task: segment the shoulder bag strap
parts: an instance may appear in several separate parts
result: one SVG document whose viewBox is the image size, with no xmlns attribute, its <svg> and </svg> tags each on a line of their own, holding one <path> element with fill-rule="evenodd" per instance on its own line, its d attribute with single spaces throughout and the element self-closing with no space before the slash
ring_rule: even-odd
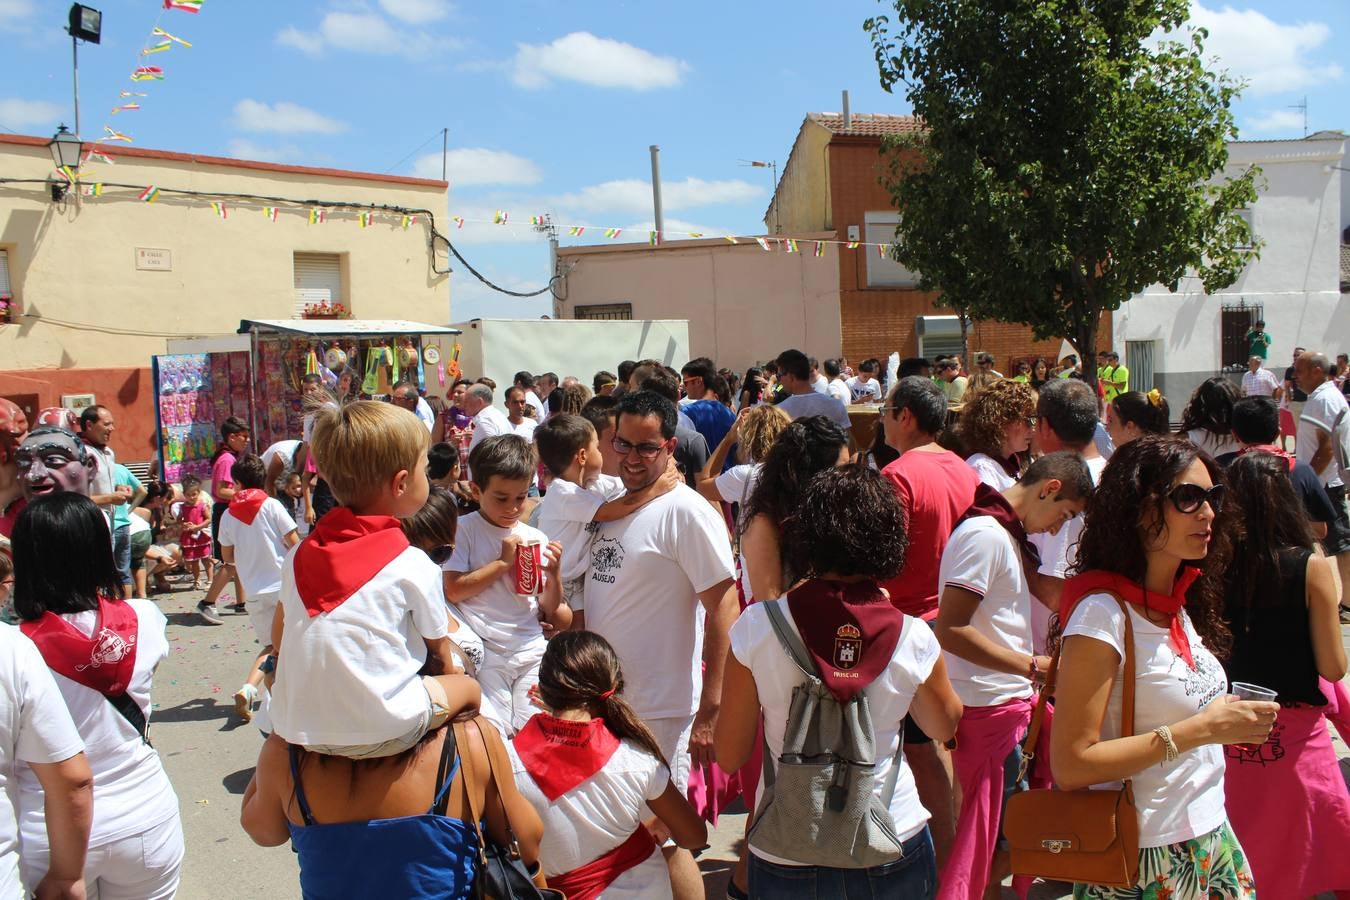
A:
<svg viewBox="0 0 1350 900">
<path fill-rule="evenodd" d="M 145 744 L 150 745 L 148 734 L 148 721 L 136 702 L 129 694 L 125 692 L 117 695 L 103 695 L 118 713 L 134 728 Z"/>
<path fill-rule="evenodd" d="M 775 599 L 761 602 L 765 607 L 770 623 L 781 646 L 795 665 L 806 675 L 815 679 L 819 678 L 815 665 L 801 640 L 788 623 L 782 609 L 781 600 Z"/>
<path fill-rule="evenodd" d="M 453 732 L 463 774 L 462 782 L 465 789 L 472 822 L 477 834 L 478 853 L 480 865 L 486 865 L 485 837 L 482 828 L 483 809 L 476 788 L 480 785 L 473 756 L 472 744 L 468 741 L 466 723 L 457 721 L 452 724 Z"/>
<path fill-rule="evenodd" d="M 1131 614 L 1125 601 L 1117 595 L 1111 594 L 1121 608 L 1124 619 L 1124 649 L 1121 673 L 1122 683 L 1122 712 L 1121 737 L 1128 737 L 1134 735 L 1135 717 L 1135 699 L 1136 677 L 1134 654 L 1134 640 Z"/>
<path fill-rule="evenodd" d="M 443 816 L 447 815 L 450 789 L 453 776 L 451 769 L 457 748 L 457 743 L 454 731 L 450 729 L 445 729 L 441 754 L 437 772 L 436 785 L 437 794 L 434 801 L 431 812 Z"/>
<path fill-rule="evenodd" d="M 511 771 L 500 735 L 493 729 L 493 739 L 489 739 L 486 730 L 481 727 L 482 717 L 476 717 L 473 721 L 482 738 L 488 759 L 490 780 L 500 795 L 502 781 L 509 780 L 514 785 L 514 775 Z M 520 855 L 511 818 L 509 805 L 501 798 L 501 804 L 505 817 L 506 830 L 510 843 L 509 850 L 512 856 L 518 858 Z M 505 780 L 498 774 L 505 773 Z"/>
</svg>

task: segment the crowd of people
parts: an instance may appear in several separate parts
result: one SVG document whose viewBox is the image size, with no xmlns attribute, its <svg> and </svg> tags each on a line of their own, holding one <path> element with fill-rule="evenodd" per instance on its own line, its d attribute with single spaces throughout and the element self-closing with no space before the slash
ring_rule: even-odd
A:
<svg viewBox="0 0 1350 900">
<path fill-rule="evenodd" d="M 1267 371 L 1258 328 L 1247 375 L 1202 382 L 1174 424 L 1161 392 L 1131 390 L 1129 371 L 1107 350 L 1091 379 L 1078 361 L 1017 360 L 1009 377 L 982 351 L 969 372 L 959 358 L 819 362 L 794 349 L 740 375 L 701 357 L 676 370 L 660 360 L 626 361 L 589 379 L 521 371 L 504 391 L 489 378 L 455 381 L 443 403 L 405 382 L 380 399 L 333 398 L 317 376 L 305 376 L 302 433 L 256 452 L 246 422 L 225 420 L 209 478 L 142 482 L 114 458 L 112 410 L 45 410 L 33 420 L 0 399 L 0 590 L 6 663 L 0 667 L 0 897 L 173 897 L 185 852 L 177 798 L 149 737 L 151 679 L 167 652 L 164 615 L 146 595 L 178 583 L 207 590 L 196 610 L 205 626 L 246 613 L 260 648 L 234 696 L 235 712 L 265 735 L 240 818 L 255 843 L 295 849 L 304 897 L 464 897 L 513 876 L 574 898 L 704 897 L 696 856 L 720 813 L 740 796 L 750 814 L 729 897 L 995 897 L 1008 874 L 1023 897 L 1032 880 L 1006 827 L 1008 799 L 1025 790 L 1130 787 L 1138 820 L 1132 883 L 1075 883 L 1075 897 L 1292 898 L 1350 889 L 1350 804 L 1327 723 L 1350 735 L 1341 625 L 1350 602 L 1348 361 L 1300 348 L 1282 379 Z M 1053 684 L 1053 717 L 1036 712 L 1046 680 Z"/>
</svg>

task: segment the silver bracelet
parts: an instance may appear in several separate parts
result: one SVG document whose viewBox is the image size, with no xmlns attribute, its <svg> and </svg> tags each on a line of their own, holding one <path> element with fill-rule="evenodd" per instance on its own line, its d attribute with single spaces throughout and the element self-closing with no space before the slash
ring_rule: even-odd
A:
<svg viewBox="0 0 1350 900">
<path fill-rule="evenodd" d="M 1165 753 L 1164 762 L 1171 762 L 1177 759 L 1179 755 L 1179 750 L 1172 736 L 1170 729 L 1167 725 L 1161 725 L 1153 730 L 1153 733 L 1158 736 L 1164 745 Z"/>
</svg>

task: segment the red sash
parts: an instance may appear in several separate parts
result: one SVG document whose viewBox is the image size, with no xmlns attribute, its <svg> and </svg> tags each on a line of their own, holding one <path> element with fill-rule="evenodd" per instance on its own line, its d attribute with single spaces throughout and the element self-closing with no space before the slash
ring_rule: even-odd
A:
<svg viewBox="0 0 1350 900">
<path fill-rule="evenodd" d="M 64 618 L 49 611 L 36 620 L 21 623 L 20 628 L 36 645 L 50 669 L 74 681 L 107 696 L 116 696 L 126 693 L 135 667 L 138 621 L 135 611 L 128 603 L 99 596 L 98 601 L 98 621 L 92 635 L 87 636 Z"/>
<path fill-rule="evenodd" d="M 1122 575 L 1102 570 L 1088 570 L 1066 580 L 1062 594 L 1060 614 L 1061 627 L 1066 627 L 1073 609 L 1082 598 L 1095 592 L 1104 591 L 1114 592 L 1127 602 L 1148 609 L 1154 609 L 1170 615 L 1169 637 L 1174 649 L 1192 669 L 1196 668 L 1191 648 L 1181 620 L 1180 611 L 1185 607 L 1186 593 L 1201 573 L 1197 567 L 1183 566 L 1175 579 L 1172 595 L 1147 592 L 1142 585 Z"/>
<path fill-rule="evenodd" d="M 575 721 L 559 719 L 541 712 L 532 717 L 513 740 L 513 746 L 532 779 L 551 803 L 600 771 L 620 746 L 620 741 L 605 725 L 602 718 L 594 718 L 588 721 Z"/>
<path fill-rule="evenodd" d="M 347 507 L 336 507 L 320 518 L 313 530 L 295 551 L 294 568 L 296 590 L 310 617 L 332 610 L 347 600 L 410 545 L 396 518 L 385 516 L 357 516 Z"/>
<path fill-rule="evenodd" d="M 1237 456 L 1240 457 L 1253 452 L 1264 452 L 1285 459 L 1289 470 L 1291 473 L 1296 464 L 1296 457 L 1279 448 L 1278 446 L 1271 444 L 1256 444 L 1246 446 L 1238 451 Z"/>
<path fill-rule="evenodd" d="M 569 900 L 595 900 L 620 875 L 648 859 L 657 847 L 653 835 L 640 823 L 637 830 L 623 843 L 594 860 L 561 875 L 551 875 L 547 877 L 548 888 L 560 891 Z"/>
<path fill-rule="evenodd" d="M 251 524 L 265 502 L 268 496 L 264 490 L 258 489 L 246 489 L 236 493 L 232 498 L 228 507 L 228 513 L 247 525 Z"/>
</svg>

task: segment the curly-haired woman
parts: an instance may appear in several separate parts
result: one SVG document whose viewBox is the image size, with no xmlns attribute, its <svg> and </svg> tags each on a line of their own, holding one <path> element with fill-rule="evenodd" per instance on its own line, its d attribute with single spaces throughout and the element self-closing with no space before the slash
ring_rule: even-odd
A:
<svg viewBox="0 0 1350 900">
<path fill-rule="evenodd" d="M 980 475 L 981 481 L 997 491 L 1003 491 L 1017 481 L 1022 471 L 1022 454 L 1029 449 L 1036 424 L 1037 393 L 1028 384 L 1011 379 L 1003 379 L 995 382 L 976 393 L 974 399 L 967 403 L 961 416 L 961 437 L 969 454 L 965 462 Z"/>
<path fill-rule="evenodd" d="M 1223 617 L 1222 581 L 1231 558 L 1230 521 L 1221 515 L 1224 490 L 1216 463 L 1187 440 L 1145 435 L 1117 451 L 1105 469 L 1089 506 L 1079 550 L 1078 573 L 1065 583 L 1061 619 L 1064 625 L 1052 736 L 1052 769 L 1060 788 L 1111 787 L 1129 778 L 1139 817 L 1139 884 L 1126 888 L 1081 883 L 1074 886 L 1075 898 L 1134 898 L 1143 888 L 1166 889 L 1174 900 L 1254 897 L 1252 873 L 1225 813 L 1223 744 L 1265 742 L 1280 707 L 1226 696 L 1226 675 L 1215 655 L 1225 655 L 1232 641 Z M 1135 680 L 1134 722 L 1131 736 L 1121 737 L 1122 686 L 1126 677 Z M 1135 672 L 1122 671 L 1127 618 L 1132 626 Z"/>
<path fill-rule="evenodd" d="M 750 855 L 749 896 L 766 898 L 813 897 L 852 898 L 880 896 L 922 898 L 935 896 L 937 871 L 927 823 L 929 814 L 920 801 L 909 765 L 898 751 L 902 719 L 910 712 L 927 734 L 940 741 L 952 738 L 962 707 L 949 682 L 936 637 L 928 627 L 893 607 L 879 581 L 894 577 L 903 565 L 906 546 L 905 517 L 896 493 L 880 474 L 859 465 L 818 472 L 800 495 L 799 513 L 786 522 L 783 551 L 807 578 L 776 601 L 751 605 L 733 625 L 715 744 L 718 761 L 727 771 L 741 766 L 758 744 L 757 729 L 763 709 L 764 741 L 773 760 L 782 753 L 790 705 L 804 676 L 776 638 L 769 607 L 775 605 L 814 662 L 826 689 L 843 703 L 862 692 L 869 704 L 874 735 L 874 797 L 885 804 L 899 845 L 894 860 L 871 868 L 834 868 L 815 864 L 810 854 L 775 855 L 753 828 L 748 838 Z M 836 662 L 838 633 L 847 628 L 858 635 L 846 672 Z M 899 766 L 893 794 L 887 799 L 884 787 L 892 766 Z M 822 822 L 801 822 L 803 835 L 819 831 Z M 771 803 L 756 810 L 762 822 Z M 877 553 L 877 546 L 893 548 L 893 552 Z"/>
</svg>

